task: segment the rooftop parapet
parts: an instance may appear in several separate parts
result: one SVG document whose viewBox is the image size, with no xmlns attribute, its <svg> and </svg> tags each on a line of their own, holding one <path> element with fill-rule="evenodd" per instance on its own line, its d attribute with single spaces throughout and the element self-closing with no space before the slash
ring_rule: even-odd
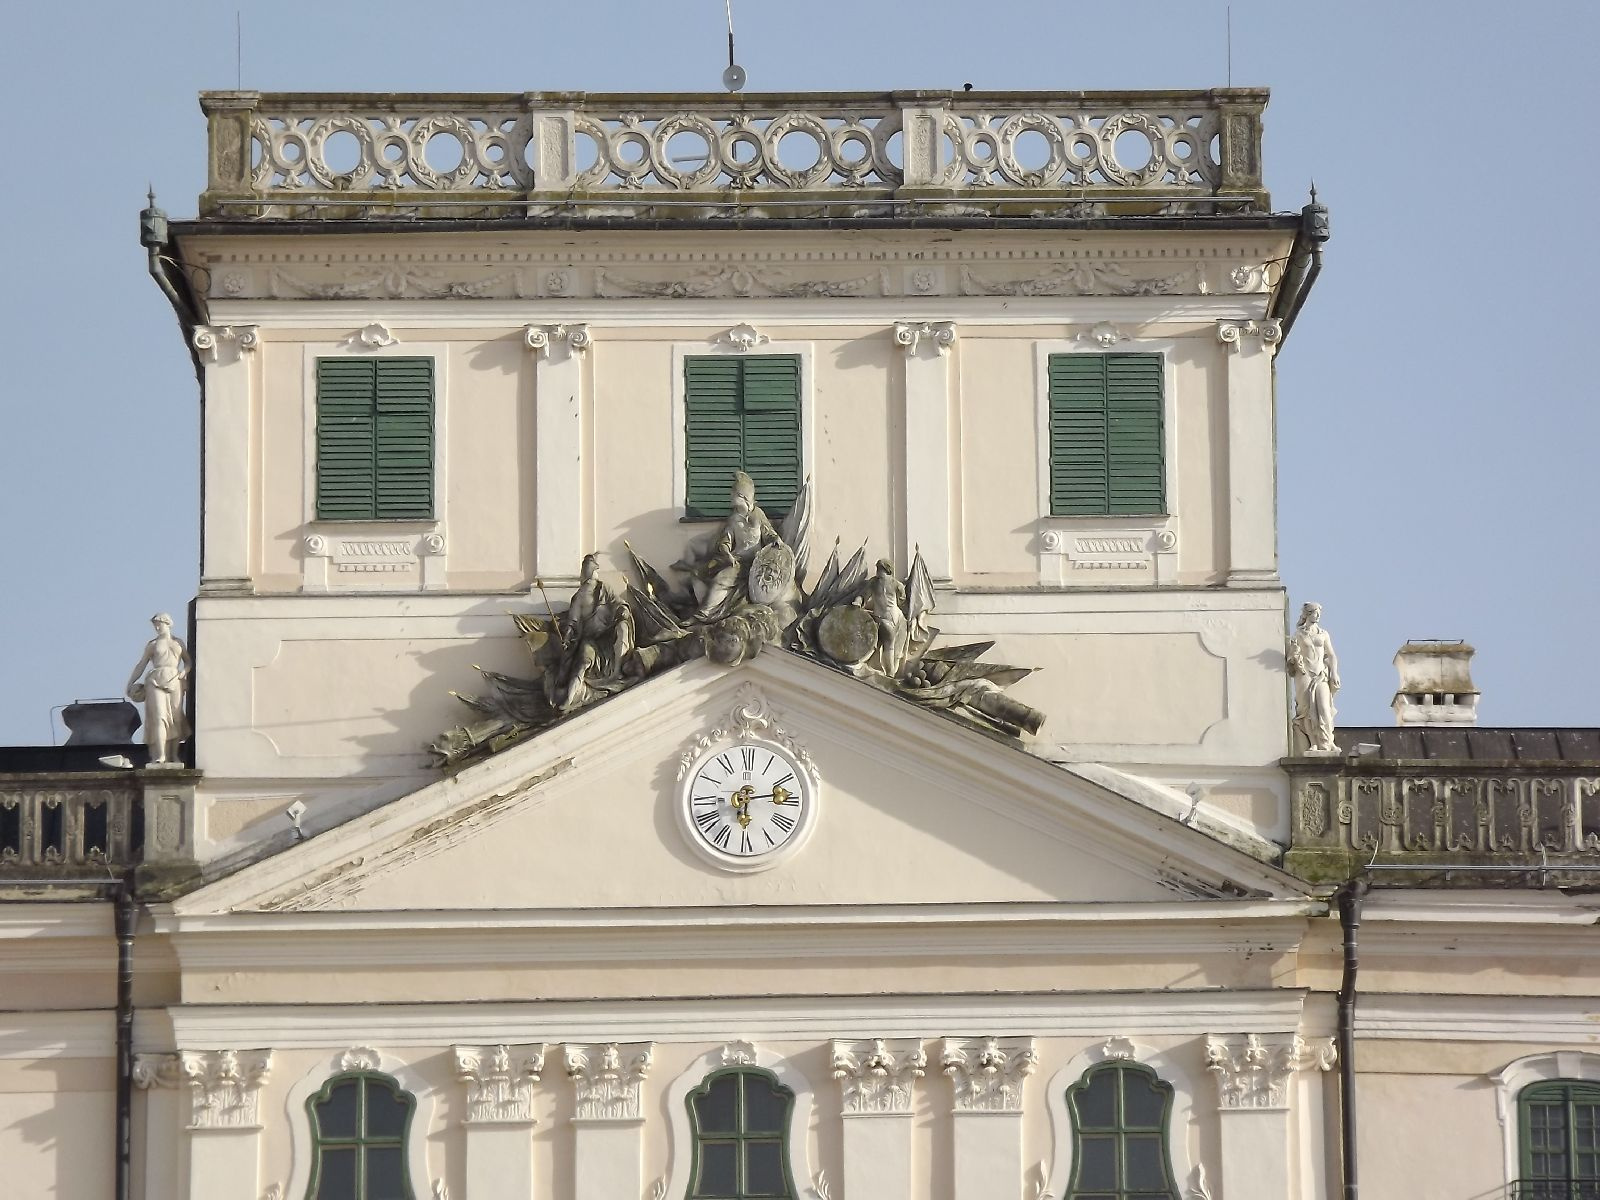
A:
<svg viewBox="0 0 1600 1200">
<path fill-rule="evenodd" d="M 1260 152 L 1265 88 L 1170 92 L 639 93 L 392 94 L 205 92 L 200 103 L 208 118 L 208 185 L 199 203 L 202 217 L 237 219 L 488 218 L 592 216 L 703 217 L 707 216 L 856 217 L 905 213 L 1028 216 L 1200 215 L 1267 211 Z"/>
</svg>

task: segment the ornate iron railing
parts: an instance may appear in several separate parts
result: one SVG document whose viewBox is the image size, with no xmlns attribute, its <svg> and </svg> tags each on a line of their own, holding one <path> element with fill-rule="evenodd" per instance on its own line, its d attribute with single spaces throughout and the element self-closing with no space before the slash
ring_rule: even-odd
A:
<svg viewBox="0 0 1600 1200">
<path fill-rule="evenodd" d="M 1565 769 L 1513 768 L 1479 763 L 1364 764 L 1359 760 L 1303 760 L 1287 763 L 1293 782 L 1292 846 L 1288 863 L 1320 873 L 1345 874 L 1355 865 L 1493 868 L 1539 867 L 1552 869 L 1600 862 L 1600 772 L 1594 764 L 1571 765 Z"/>
<path fill-rule="evenodd" d="M 98 875 L 134 864 L 143 842 L 139 818 L 139 787 L 130 775 L 119 771 L 88 774 L 78 773 L 56 777 L 30 775 L 24 779 L 0 780 L 0 879 L 35 876 Z"/>
<path fill-rule="evenodd" d="M 1048 205 L 1070 214 L 1265 209 L 1260 150 L 1264 89 L 1214 89 L 1209 91 L 1107 93 L 947 92 L 728 94 L 605 94 L 573 93 L 381 95 L 206 92 L 200 100 L 209 122 L 209 184 L 200 204 L 203 215 L 284 218 L 408 215 L 478 217 L 737 205 L 780 212 L 839 211 L 870 202 L 1004 206 L 1027 213 Z"/>
</svg>

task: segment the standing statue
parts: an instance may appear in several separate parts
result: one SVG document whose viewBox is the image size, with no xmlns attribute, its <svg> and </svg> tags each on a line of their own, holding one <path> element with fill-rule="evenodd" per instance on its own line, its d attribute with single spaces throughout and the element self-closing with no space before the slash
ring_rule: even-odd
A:
<svg viewBox="0 0 1600 1200">
<path fill-rule="evenodd" d="M 1305 603 L 1294 633 L 1288 642 L 1287 657 L 1289 671 L 1295 679 L 1296 705 L 1293 726 L 1305 742 L 1305 753 L 1312 755 L 1335 754 L 1339 752 L 1335 737 L 1333 696 L 1340 688 L 1337 660 L 1330 637 L 1319 624 L 1322 612 L 1320 604 Z"/>
<path fill-rule="evenodd" d="M 149 641 L 128 682 L 126 693 L 129 698 L 144 705 L 145 740 L 149 750 L 149 763 L 153 766 L 179 766 L 179 745 L 190 733 L 185 710 L 185 692 L 192 663 L 184 643 L 171 634 L 172 620 L 167 613 L 159 613 L 150 619 L 156 635 Z"/>
</svg>

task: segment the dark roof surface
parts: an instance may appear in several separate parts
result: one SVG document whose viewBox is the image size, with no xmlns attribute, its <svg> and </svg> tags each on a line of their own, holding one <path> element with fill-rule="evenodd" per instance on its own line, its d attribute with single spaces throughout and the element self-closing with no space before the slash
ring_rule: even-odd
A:
<svg viewBox="0 0 1600 1200">
<path fill-rule="evenodd" d="M 1358 743 L 1376 744 L 1381 748 L 1374 758 L 1419 760 L 1436 759 L 1506 762 L 1532 761 L 1547 762 L 1600 762 L 1600 728 L 1482 727 L 1471 726 L 1337 727 L 1335 740 L 1347 754 L 1354 753 Z"/>
</svg>

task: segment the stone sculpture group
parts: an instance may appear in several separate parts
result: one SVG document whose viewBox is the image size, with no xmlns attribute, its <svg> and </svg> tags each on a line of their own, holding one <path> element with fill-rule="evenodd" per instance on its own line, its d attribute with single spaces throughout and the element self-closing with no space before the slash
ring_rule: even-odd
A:
<svg viewBox="0 0 1600 1200">
<path fill-rule="evenodd" d="M 747 474 L 734 475 L 729 514 L 718 529 L 694 538 L 672 570 L 686 577 L 686 586 L 678 586 L 626 547 L 634 578 L 620 597 L 600 576 L 597 556 L 584 558 L 577 589 L 563 612 L 512 615 L 535 668 L 528 678 L 481 670 L 490 687 L 483 695 L 455 694 L 479 716 L 446 732 L 430 747 L 443 765 L 453 765 L 498 751 L 651 675 L 698 657 L 733 667 L 772 645 L 814 659 L 923 707 L 943 710 L 981 728 L 1012 736 L 1039 731 L 1044 714 L 1003 692 L 1032 669 L 980 662 L 992 641 L 936 648 L 933 585 L 919 552 L 902 580 L 885 559 L 868 571 L 865 545 L 841 565 L 837 543 L 814 583 L 808 585 L 810 483 L 803 487 L 790 514 L 776 527 L 757 504 L 755 485 Z"/>
</svg>

